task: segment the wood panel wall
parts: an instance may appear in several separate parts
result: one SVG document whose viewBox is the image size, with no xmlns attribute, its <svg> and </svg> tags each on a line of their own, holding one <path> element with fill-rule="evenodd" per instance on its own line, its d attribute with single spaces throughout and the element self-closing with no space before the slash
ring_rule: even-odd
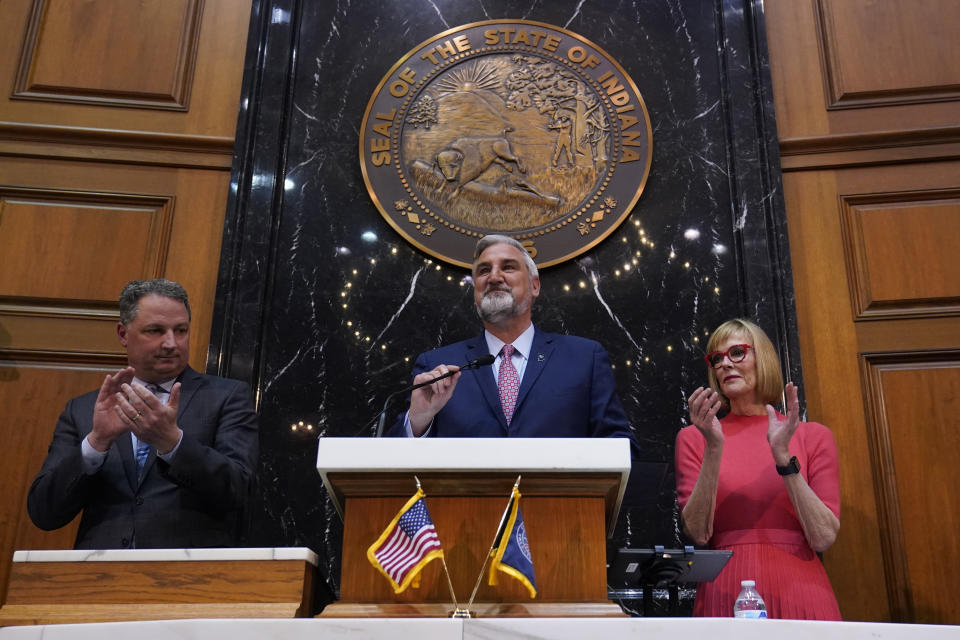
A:
<svg viewBox="0 0 960 640">
<path fill-rule="evenodd" d="M 952 468 L 960 453 L 960 203 L 960 43 L 954 28 L 960 21 L 960 2 L 945 0 L 765 0 L 765 11 L 790 239 L 808 416 L 833 428 L 840 450 L 843 509 L 840 537 L 824 558 L 845 619 L 960 624 L 960 545 L 955 530 L 960 521 L 960 481 Z"/>
<path fill-rule="evenodd" d="M 190 362 L 198 371 L 205 368 L 251 4 L 251 0 L 3 0 L 0 27 L 0 383 L 0 443 L 0 601 L 4 598 L 13 549 L 71 548 L 77 523 L 52 533 L 35 529 L 25 512 L 26 492 L 44 457 L 57 416 L 69 398 L 98 387 L 104 375 L 126 364 L 116 337 L 116 301 L 123 284 L 132 279 L 165 277 L 182 282 L 189 292 L 193 314 Z"/>
</svg>

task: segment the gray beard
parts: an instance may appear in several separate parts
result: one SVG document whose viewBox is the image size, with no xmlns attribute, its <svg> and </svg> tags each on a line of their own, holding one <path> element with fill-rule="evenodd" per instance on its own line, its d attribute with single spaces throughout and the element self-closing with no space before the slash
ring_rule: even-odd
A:
<svg viewBox="0 0 960 640">
<path fill-rule="evenodd" d="M 528 309 L 530 305 L 518 304 L 512 292 L 506 291 L 494 291 L 486 294 L 482 297 L 479 305 L 476 305 L 477 313 L 483 322 L 488 323 L 495 324 L 523 313 Z"/>
</svg>

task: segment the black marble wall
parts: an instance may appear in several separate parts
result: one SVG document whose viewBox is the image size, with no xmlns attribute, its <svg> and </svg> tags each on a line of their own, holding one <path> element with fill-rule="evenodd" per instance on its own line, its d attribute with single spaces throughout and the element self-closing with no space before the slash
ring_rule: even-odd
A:
<svg viewBox="0 0 960 640">
<path fill-rule="evenodd" d="M 466 271 L 440 264 L 411 247 L 386 224 L 367 195 L 358 161 L 358 132 L 367 100 L 391 65 L 427 38 L 461 24 L 501 18 L 541 21 L 574 31 L 599 45 L 625 68 L 644 97 L 653 126 L 653 166 L 642 198 L 621 228 L 585 256 L 542 271 L 543 288 L 533 318 L 545 330 L 589 336 L 603 342 L 612 357 L 621 397 L 642 444 L 646 463 L 622 514 L 612 546 L 680 545 L 672 472 L 674 434 L 685 424 L 685 396 L 704 382 L 703 345 L 712 328 L 731 316 L 756 318 L 779 346 L 787 375 L 798 381 L 800 369 L 761 0 L 255 0 L 208 369 L 221 375 L 249 380 L 256 390 L 261 419 L 260 488 L 251 512 L 250 546 L 304 545 L 315 549 L 323 559 L 331 588 L 336 590 L 341 525 L 313 468 L 318 436 L 371 436 L 363 426 L 380 408 L 386 395 L 407 383 L 412 359 L 421 351 L 479 333 Z M 290 429 L 301 421 L 314 427 Z"/>
</svg>

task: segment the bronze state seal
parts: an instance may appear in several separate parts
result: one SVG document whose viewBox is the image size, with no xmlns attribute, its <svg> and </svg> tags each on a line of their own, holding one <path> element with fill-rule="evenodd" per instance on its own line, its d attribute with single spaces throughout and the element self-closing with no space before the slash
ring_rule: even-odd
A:
<svg viewBox="0 0 960 640">
<path fill-rule="evenodd" d="M 368 192 L 387 222 L 411 243 L 431 255 L 457 265 L 470 267 L 475 240 L 489 233 L 507 234 L 522 242 L 539 266 L 549 266 L 582 254 L 614 231 L 635 206 L 649 174 L 652 153 L 651 126 L 646 107 L 636 85 L 617 62 L 586 38 L 561 28 L 538 22 L 494 20 L 454 28 L 425 41 L 397 62 L 379 83 L 365 110 L 360 137 L 360 158 Z"/>
</svg>

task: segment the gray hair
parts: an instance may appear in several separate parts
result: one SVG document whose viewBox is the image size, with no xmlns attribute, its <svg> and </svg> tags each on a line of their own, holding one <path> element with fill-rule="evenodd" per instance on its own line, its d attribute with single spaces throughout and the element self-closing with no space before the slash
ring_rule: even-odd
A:
<svg viewBox="0 0 960 640">
<path fill-rule="evenodd" d="M 476 261 L 486 248 L 496 244 L 506 244 L 515 248 L 521 252 L 531 280 L 538 275 L 538 270 L 536 264 L 529 254 L 524 246 L 517 240 L 508 236 L 500 235 L 486 235 L 477 242 L 474 254 L 474 268 Z M 475 270 L 472 267 L 471 271 Z"/>
<path fill-rule="evenodd" d="M 153 294 L 176 300 L 184 304 L 188 315 L 188 321 L 192 318 L 187 293 L 183 286 L 176 282 L 159 278 L 157 279 L 131 281 L 124 286 L 119 299 L 120 322 L 125 325 L 129 325 L 136 317 L 139 311 L 138 304 L 142 297 Z"/>
</svg>

